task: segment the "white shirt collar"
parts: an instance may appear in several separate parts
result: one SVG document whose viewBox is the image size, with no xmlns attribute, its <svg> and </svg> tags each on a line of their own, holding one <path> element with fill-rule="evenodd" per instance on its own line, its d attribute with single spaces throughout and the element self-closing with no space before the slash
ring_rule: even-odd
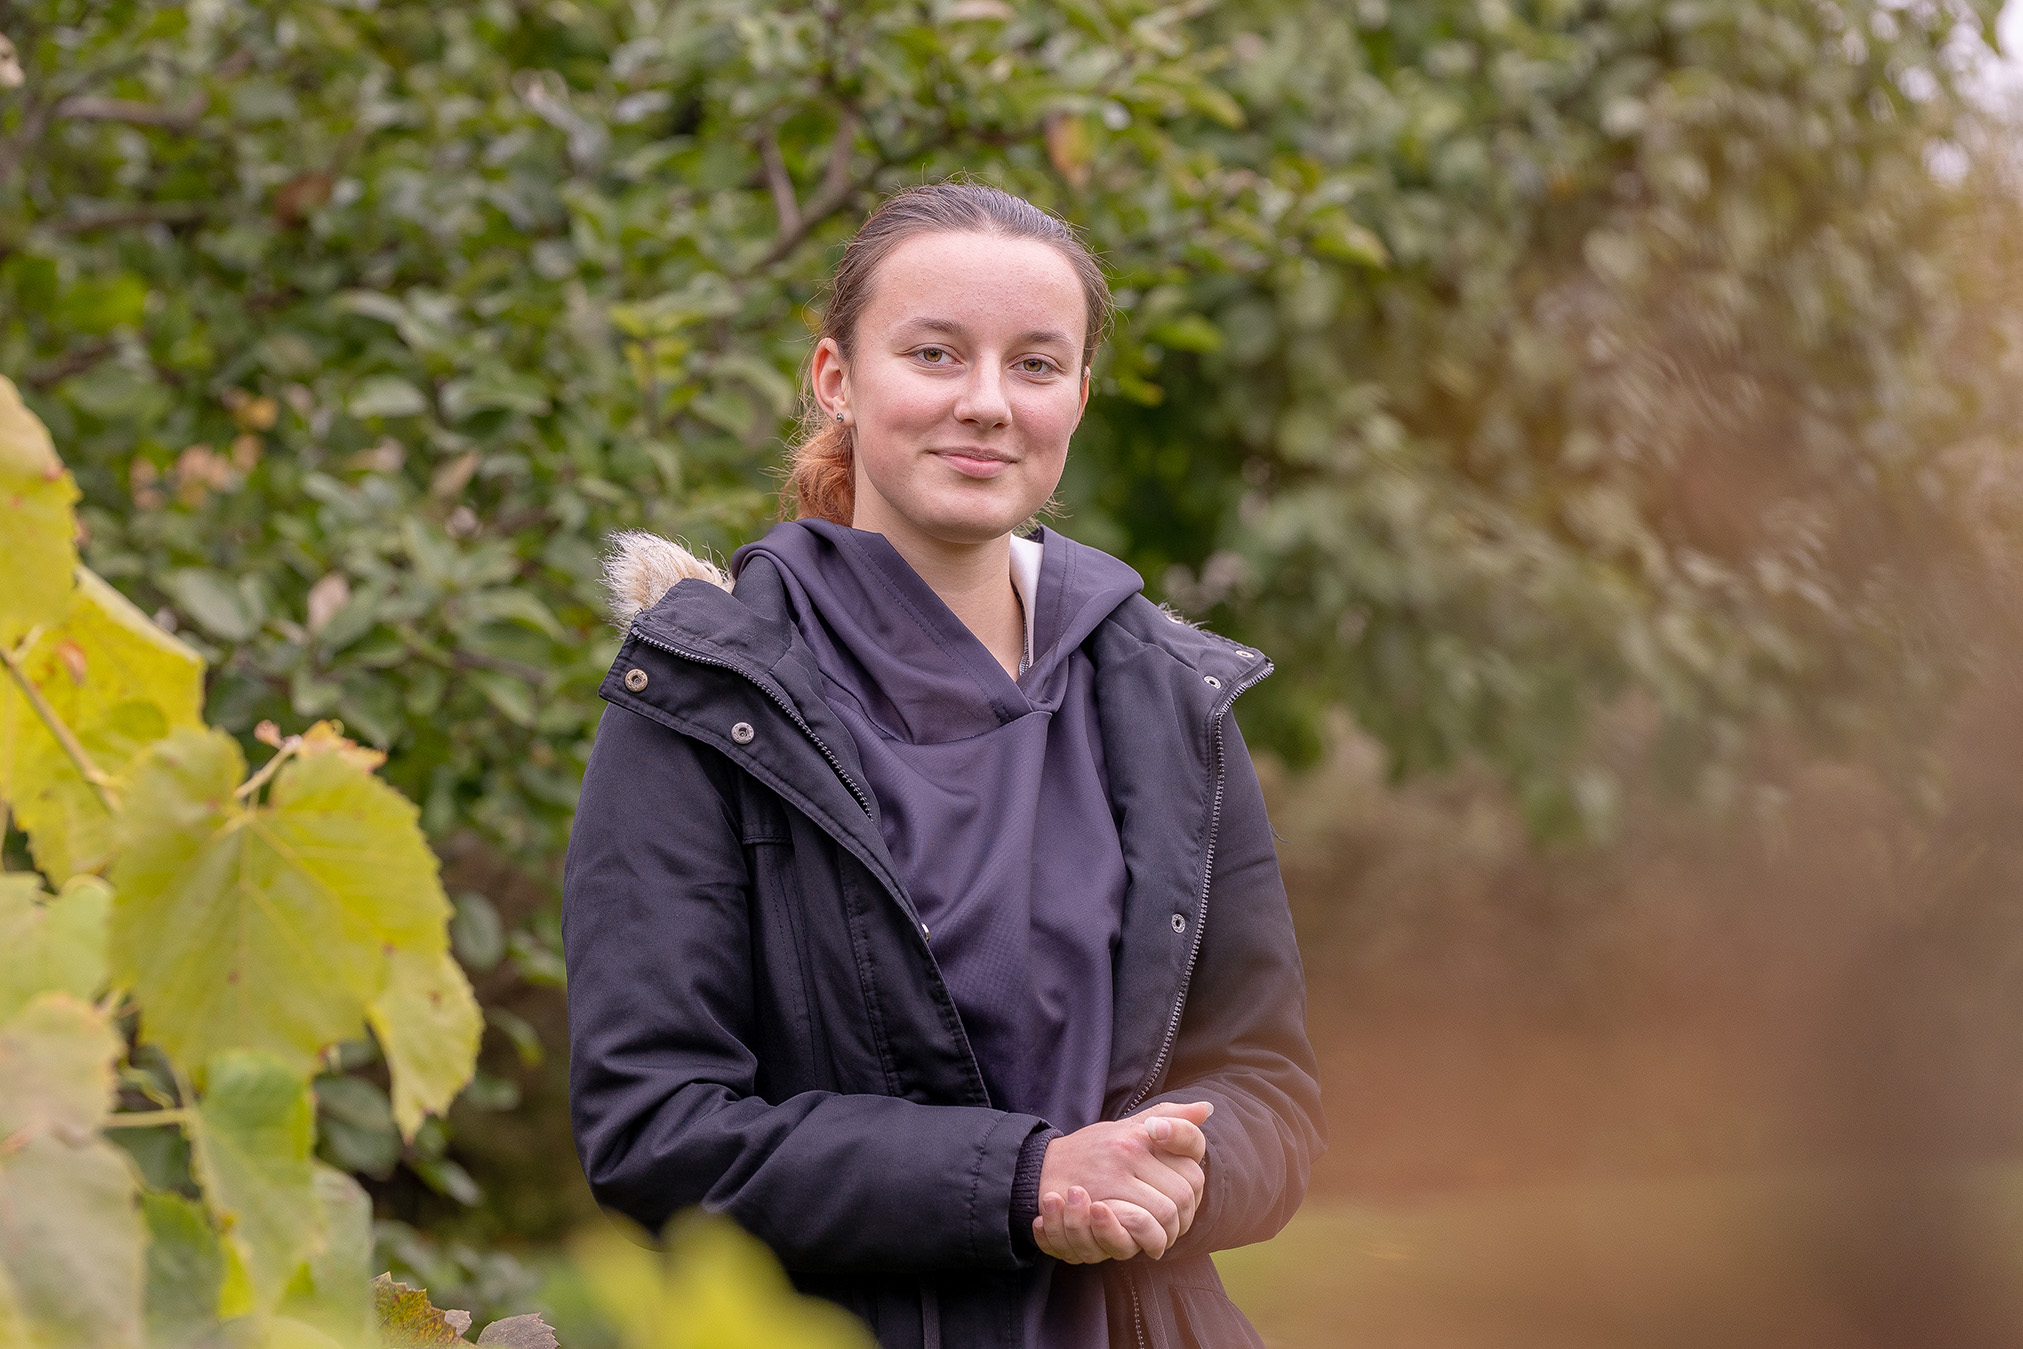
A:
<svg viewBox="0 0 2023 1349">
<path fill-rule="evenodd" d="M 1010 536 L 1010 562 L 1011 578 L 1023 609 L 1024 645 L 1019 674 L 1023 675 L 1034 659 L 1036 600 L 1044 548 L 1040 541 L 1015 535 Z"/>
</svg>

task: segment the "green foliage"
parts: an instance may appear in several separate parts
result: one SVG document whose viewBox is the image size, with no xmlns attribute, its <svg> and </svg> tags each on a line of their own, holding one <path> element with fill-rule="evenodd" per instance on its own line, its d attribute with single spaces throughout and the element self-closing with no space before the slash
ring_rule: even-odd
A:
<svg viewBox="0 0 2023 1349">
<path fill-rule="evenodd" d="M 41 993 L 0 1025 L 0 1210 L 0 1329 L 10 1332 L 4 1343 L 67 1349 L 71 1345 L 136 1346 L 139 1338 L 145 1231 L 137 1211 L 134 1177 L 123 1156 L 97 1133 L 112 1104 L 113 1066 L 122 1048 L 103 1013 L 61 991 Z"/>
<path fill-rule="evenodd" d="M 1083 224 L 1115 275 L 1124 317 L 1065 483 L 1070 529 L 1129 558 L 1169 600 L 1278 655 L 1284 670 L 1245 710 L 1255 738 L 1301 754 L 1325 706 L 1345 701 L 1407 771 L 1485 755 L 1519 784 L 1537 822 L 1606 823 L 1607 769 L 1584 753 L 1584 709 L 1632 689 L 1654 704 L 1689 766 L 1718 759 L 1763 714 L 1843 735 L 1859 699 L 1881 687 L 1929 701 L 1946 679 L 1902 600 L 1932 579 L 1883 562 L 1878 542 L 1912 540 L 1943 562 L 1959 476 L 1936 467 L 1976 431 L 2014 427 L 1990 338 L 1939 379 L 1934 334 L 1979 322 L 1941 243 L 1970 196 L 1933 181 L 1923 157 L 1957 132 L 1952 10 L 1770 0 L 1515 7 L 1472 0 L 1020 3 L 494 0 L 467 6 L 141 2 L 108 10 L 44 0 L 11 8 L 25 82 L 0 101 L 0 357 L 76 455 L 92 562 L 216 662 L 209 714 L 226 729 L 331 715 L 393 755 L 388 772 L 437 835 L 469 823 L 530 861 L 553 856 L 572 806 L 605 658 L 593 557 L 605 530 L 644 525 L 723 550 L 763 528 L 809 313 L 837 247 L 879 192 L 962 169 L 1005 183 Z"/>
<path fill-rule="evenodd" d="M 870 1349 L 872 1341 L 860 1323 L 833 1304 L 795 1294 L 765 1246 L 726 1218 L 698 1214 L 676 1219 L 664 1236 L 665 1254 L 650 1251 L 609 1226 L 579 1239 L 574 1250 L 601 1308 L 617 1329 L 624 1349 L 763 1349 L 790 1344 L 811 1349 Z"/>
<path fill-rule="evenodd" d="M 263 726 L 274 756 L 250 778 L 238 743 L 215 729 L 171 728 L 157 705 L 152 732 L 115 743 L 130 765 L 108 774 L 58 705 L 89 725 L 108 695 L 79 675 L 146 641 L 145 623 L 77 623 L 80 607 L 115 615 L 125 601 L 79 567 L 64 633 L 73 654 L 55 668 L 35 664 L 36 631 L 0 648 L 10 686 L 66 763 L 44 770 L 31 755 L 14 759 L 6 803 L 37 800 L 57 772 L 84 786 L 104 813 L 111 881 L 77 873 L 52 897 L 37 873 L 0 872 L 0 1345 L 36 1349 L 241 1343 L 273 1349 L 347 1349 L 461 1343 L 469 1312 L 434 1312 L 423 1293 L 366 1281 L 374 1249 L 371 1200 L 352 1178 L 318 1161 L 316 1067 L 340 1064 L 372 1028 L 394 1084 L 393 1103 L 361 1079 L 329 1075 L 324 1100 L 370 1099 L 411 1137 L 472 1078 L 481 1021 L 470 988 L 449 954 L 449 906 L 411 803 L 373 776 L 382 758 L 321 724 L 288 739 Z M 842 1343 L 821 1319 L 799 1312 L 776 1267 L 746 1259 L 731 1290 L 706 1282 L 696 1294 L 710 1317 L 728 1296 L 758 1324 L 787 1331 L 783 1346 Z M 537 1315 L 496 1320 L 477 1339 L 498 1349 L 557 1349 L 554 1335 Z M 175 1128 L 188 1143 L 187 1176 L 157 1147 L 116 1148 L 105 1137 L 113 1129 L 148 1134 Z M 0 543 L 23 549 L 70 537 L 25 516 L 0 516 Z M 180 682 L 140 661 L 120 694 L 145 700 Z M 104 1007 L 84 1001 L 109 980 L 116 988 Z M 131 1047 L 111 1008 L 139 1024 Z M 62 680 L 87 690 L 63 705 Z"/>
<path fill-rule="evenodd" d="M 66 883 L 60 896 L 50 896 L 43 890 L 39 876 L 22 873 L 0 873 L 0 1021 L 10 1017 L 39 992 L 60 991 L 82 1000 L 91 997 L 106 980 L 106 924 L 110 898 L 110 888 L 96 876 L 77 876 Z"/>
</svg>

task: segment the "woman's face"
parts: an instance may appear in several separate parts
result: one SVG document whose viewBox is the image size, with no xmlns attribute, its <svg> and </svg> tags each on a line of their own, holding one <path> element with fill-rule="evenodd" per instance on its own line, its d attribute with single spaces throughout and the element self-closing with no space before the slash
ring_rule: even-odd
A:
<svg viewBox="0 0 2023 1349">
<path fill-rule="evenodd" d="M 832 418 L 840 410 L 855 432 L 855 528 L 957 544 L 978 543 L 1006 535 L 1046 503 L 1062 475 L 1069 442 L 1088 398 L 1082 351 L 1086 314 L 1081 284 L 1069 261 L 1051 246 L 1035 240 L 944 232 L 918 235 L 896 246 L 875 271 L 847 361 L 831 338 L 818 345 L 813 368 L 815 395 Z"/>
</svg>

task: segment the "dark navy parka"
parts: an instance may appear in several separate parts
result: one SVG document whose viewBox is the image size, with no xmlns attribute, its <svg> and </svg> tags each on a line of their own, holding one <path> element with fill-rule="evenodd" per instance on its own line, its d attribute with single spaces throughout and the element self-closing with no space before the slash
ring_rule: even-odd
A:
<svg viewBox="0 0 2023 1349">
<path fill-rule="evenodd" d="M 828 705 L 774 565 L 761 556 L 744 566 L 733 594 L 692 572 L 638 613 L 599 692 L 608 701 L 586 772 L 565 866 L 563 930 L 568 970 L 572 1116 L 581 1159 L 599 1202 L 654 1229 L 691 1204 L 727 1214 L 771 1245 L 801 1290 L 833 1299 L 865 1319 L 886 1349 L 1021 1349 L 1021 1305 L 1040 1256 L 1011 1214 L 1020 1147 L 1046 1122 L 993 1107 L 954 1004 L 882 838 L 853 740 Z M 1269 1238 L 1296 1210 L 1324 1136 L 1299 960 L 1260 789 L 1229 705 L 1272 668 L 1260 654 L 1177 620 L 1139 595 L 1119 606 L 1088 639 L 1109 788 L 1129 875 L 1115 978 L 1106 1114 L 1118 1118 L 1161 1100 L 1212 1100 L 1204 1199 L 1193 1226 L 1162 1259 L 1106 1264 L 1112 1343 L 1134 1349 L 1259 1343 L 1223 1294 L 1208 1253 Z"/>
</svg>

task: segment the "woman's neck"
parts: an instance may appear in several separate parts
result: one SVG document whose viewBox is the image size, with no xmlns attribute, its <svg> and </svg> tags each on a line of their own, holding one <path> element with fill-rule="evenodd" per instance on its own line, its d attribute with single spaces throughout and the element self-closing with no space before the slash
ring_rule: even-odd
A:
<svg viewBox="0 0 2023 1349">
<path fill-rule="evenodd" d="M 1025 616 L 1011 578 L 1009 534 L 977 543 L 952 543 L 907 527 L 904 522 L 883 520 L 871 521 L 859 517 L 852 527 L 880 533 L 1012 676 L 1016 679 L 1025 645 Z"/>
</svg>

